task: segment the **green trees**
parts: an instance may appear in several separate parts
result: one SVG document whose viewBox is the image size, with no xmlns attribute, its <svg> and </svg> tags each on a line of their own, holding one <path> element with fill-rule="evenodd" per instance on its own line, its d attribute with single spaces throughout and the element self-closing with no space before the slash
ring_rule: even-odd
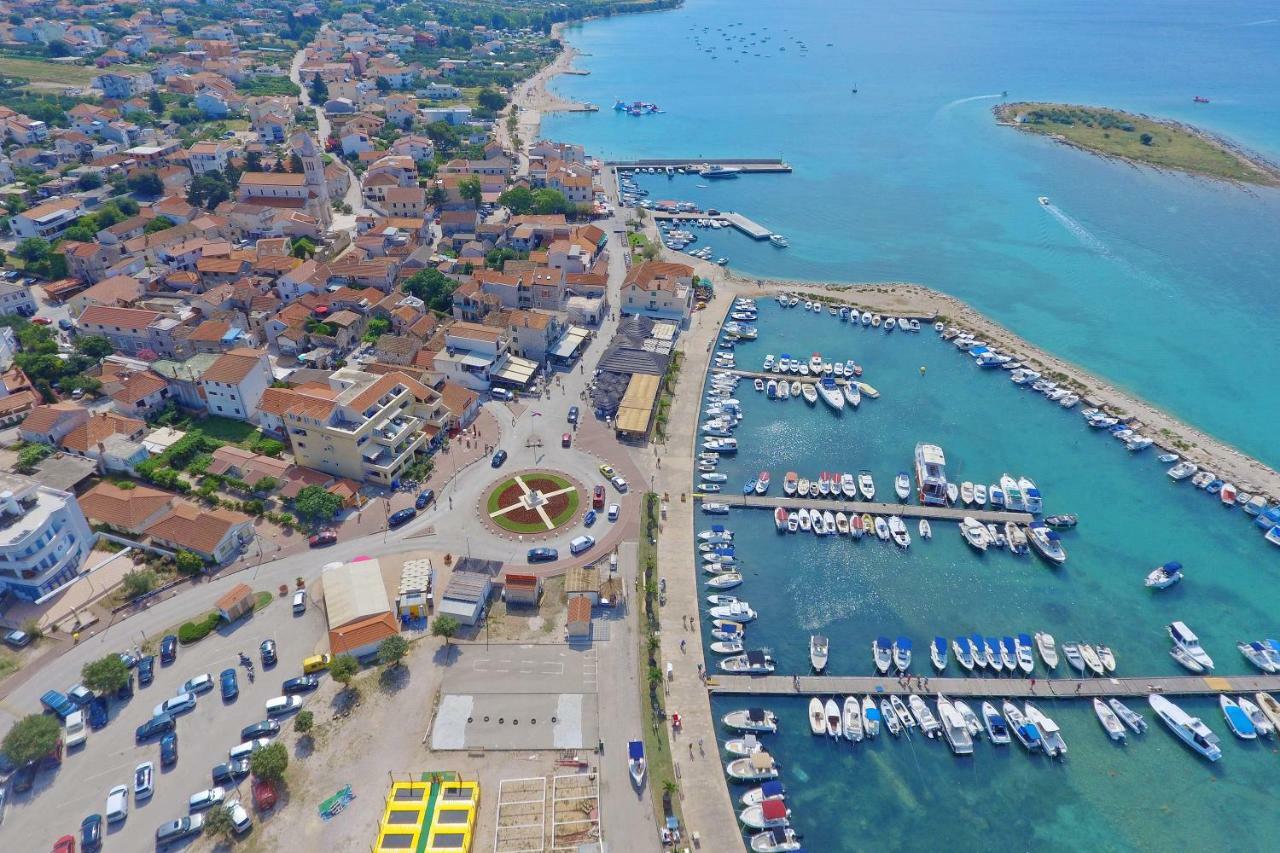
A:
<svg viewBox="0 0 1280 853">
<path fill-rule="evenodd" d="M 191 551 L 185 550 L 181 550 L 177 552 L 175 559 L 177 569 L 182 574 L 190 576 L 197 574 L 204 569 L 204 563 L 203 559 Z"/>
<path fill-rule="evenodd" d="M 359 669 L 358 661 L 352 656 L 348 654 L 335 656 L 330 663 L 329 672 L 332 678 L 343 686 L 344 690 L 348 689 Z"/>
<path fill-rule="evenodd" d="M 226 806 L 220 804 L 204 813 L 204 835 L 226 842 L 232 842 L 235 838 L 235 826 L 230 811 Z"/>
<path fill-rule="evenodd" d="M 489 88 L 485 88 L 480 91 L 477 96 L 477 103 L 483 109 L 493 113 L 498 112 L 506 106 L 507 100 L 503 95 L 495 90 Z"/>
<path fill-rule="evenodd" d="M 308 710 L 302 710 L 296 716 L 294 720 L 293 729 L 296 733 L 306 736 L 312 731 L 314 724 L 314 717 L 312 712 Z"/>
<path fill-rule="evenodd" d="M 482 185 L 478 176 L 471 175 L 463 179 L 459 183 L 459 195 L 465 200 L 471 201 L 474 206 L 479 207 L 483 197 L 483 192 Z"/>
<path fill-rule="evenodd" d="M 59 724 L 53 717 L 42 714 L 32 714 L 22 719 L 11 728 L 0 745 L 0 751 L 15 765 L 20 766 L 48 755 L 55 747 L 61 732 Z"/>
<path fill-rule="evenodd" d="M 152 89 L 148 96 L 148 109 L 158 118 L 163 117 L 165 106 L 158 90 Z"/>
<path fill-rule="evenodd" d="M 164 193 L 164 183 L 155 171 L 138 171 L 128 177 L 127 185 L 131 191 L 147 197 L 159 196 Z"/>
<path fill-rule="evenodd" d="M 1140 141 L 1142 145 L 1147 146 L 1153 145 L 1154 138 L 1152 134 L 1143 132 L 1140 136 Z"/>
<path fill-rule="evenodd" d="M 378 660 L 382 665 L 398 666 L 409 650 L 408 641 L 399 633 L 385 638 L 378 646 Z"/>
<path fill-rule="evenodd" d="M 311 240 L 305 237 L 299 237 L 292 242 L 290 252 L 291 256 L 297 258 L 305 260 L 314 256 L 316 252 L 316 246 Z"/>
<path fill-rule="evenodd" d="M 97 335 L 90 335 L 77 338 L 75 346 L 78 351 L 88 357 L 97 360 L 105 357 L 114 352 L 114 347 L 106 337 Z"/>
<path fill-rule="evenodd" d="M 144 227 L 144 233 L 149 235 L 155 233 L 174 227 L 176 223 L 171 219 L 162 215 L 152 218 Z"/>
<path fill-rule="evenodd" d="M 16 467 L 20 473 L 31 474 L 42 461 L 52 454 L 52 446 L 36 443 L 26 444 L 19 452 Z"/>
<path fill-rule="evenodd" d="M 217 172 L 209 172 L 194 178 L 188 188 L 187 201 L 191 206 L 212 210 L 231 197 L 231 187 L 226 177 Z"/>
<path fill-rule="evenodd" d="M 328 492 L 320 486 L 312 485 L 300 490 L 294 501 L 294 509 L 299 517 L 317 523 L 328 521 L 341 509 L 342 502 L 339 497 Z"/>
<path fill-rule="evenodd" d="M 431 626 L 431 631 L 433 636 L 443 637 L 447 645 L 460 629 L 460 623 L 453 617 L 446 615 L 440 615 L 433 620 Z"/>
<path fill-rule="evenodd" d="M 432 267 L 419 271 L 404 282 L 404 291 L 424 300 L 429 308 L 436 311 L 447 312 L 452 306 L 452 295 L 457 286 L 457 282 Z"/>
<path fill-rule="evenodd" d="M 557 190 L 546 188 L 534 191 L 532 213 L 536 215 L 544 215 L 562 213 L 567 213 L 569 206 L 567 200 L 563 194 Z"/>
<path fill-rule="evenodd" d="M 273 743 L 252 753 L 250 759 L 251 772 L 257 778 L 272 782 L 281 781 L 287 769 L 289 758 L 287 748 L 281 743 Z"/>
<path fill-rule="evenodd" d="M 532 211 L 534 199 L 532 190 L 525 186 L 516 186 L 501 193 L 498 200 L 499 204 L 510 210 L 513 215 L 525 215 Z"/>
<path fill-rule="evenodd" d="M 309 90 L 309 97 L 313 105 L 321 105 L 328 99 L 329 95 L 327 86 L 320 76 L 319 72 L 316 72 L 312 79 Z"/>
<path fill-rule="evenodd" d="M 146 594 L 155 588 L 158 579 L 154 571 L 147 569 L 128 571 L 122 579 L 122 585 L 125 595 L 132 600 Z"/>
<path fill-rule="evenodd" d="M 81 671 L 82 681 L 85 687 L 99 693 L 113 693 L 128 683 L 131 677 L 129 670 L 117 654 L 109 654 L 102 658 L 85 664 Z"/>
<path fill-rule="evenodd" d="M 503 192 L 499 197 L 499 203 L 510 210 L 513 215 L 538 214 L 543 215 L 569 212 L 570 205 L 562 192 L 548 188 L 533 190 L 518 185 Z"/>
</svg>

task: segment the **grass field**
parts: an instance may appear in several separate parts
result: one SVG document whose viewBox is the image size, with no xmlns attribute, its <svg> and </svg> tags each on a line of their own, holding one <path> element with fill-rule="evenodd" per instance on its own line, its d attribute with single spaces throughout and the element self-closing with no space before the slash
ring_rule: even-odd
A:
<svg viewBox="0 0 1280 853">
<path fill-rule="evenodd" d="M 241 444 L 255 437 L 259 430 L 253 424 L 219 416 L 208 416 L 195 424 L 205 435 L 213 439 L 235 444 Z"/>
<path fill-rule="evenodd" d="M 48 84 L 83 87 L 88 85 L 101 71 L 93 67 L 75 64 L 58 63 L 23 57 L 0 56 L 0 76 L 10 76 L 26 78 L 33 84 Z M 139 66 L 117 65 L 112 70 L 123 73 L 145 70 Z"/>
<path fill-rule="evenodd" d="M 541 520 L 526 522 L 519 521 L 509 515 L 491 515 L 500 508 L 500 501 L 504 492 L 516 485 L 514 478 L 509 478 L 498 484 L 490 493 L 486 504 L 490 519 L 493 523 L 512 532 L 524 534 L 546 533 L 548 529 Z M 573 518 L 579 508 L 580 500 L 576 489 L 566 495 L 567 503 L 565 507 L 553 515 L 548 513 L 553 527 L 559 527 Z M 545 471 L 539 471 L 526 475 L 521 475 L 521 480 L 543 479 L 548 480 L 555 484 L 555 490 L 572 487 L 572 483 L 563 478 Z"/>
<path fill-rule="evenodd" d="M 1024 131 L 1057 137 L 1087 150 L 1136 162 L 1227 180 L 1270 185 L 1280 184 L 1280 173 L 1261 164 L 1250 163 L 1246 158 L 1190 128 L 1112 109 L 1040 102 L 1002 104 L 997 111 L 998 116 Z"/>
</svg>

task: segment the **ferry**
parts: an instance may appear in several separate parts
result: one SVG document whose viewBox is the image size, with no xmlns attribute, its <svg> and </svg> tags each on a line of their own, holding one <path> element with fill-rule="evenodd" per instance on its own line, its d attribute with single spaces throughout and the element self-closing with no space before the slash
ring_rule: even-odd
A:
<svg viewBox="0 0 1280 853">
<path fill-rule="evenodd" d="M 919 499 L 923 505 L 945 506 L 947 501 L 947 483 L 945 475 L 946 460 L 942 449 L 936 445 L 920 443 L 915 446 L 915 464 Z"/>
<path fill-rule="evenodd" d="M 1149 704 L 1162 722 L 1189 747 L 1211 761 L 1218 761 L 1222 755 L 1217 736 L 1198 718 L 1191 716 L 1164 697 L 1157 694 L 1153 694 L 1148 697 Z"/>
</svg>

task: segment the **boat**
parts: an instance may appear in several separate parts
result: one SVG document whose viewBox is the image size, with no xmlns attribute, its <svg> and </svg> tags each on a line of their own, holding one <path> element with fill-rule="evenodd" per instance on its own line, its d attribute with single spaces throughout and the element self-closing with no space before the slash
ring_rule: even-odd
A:
<svg viewBox="0 0 1280 853">
<path fill-rule="evenodd" d="M 889 517 L 888 522 L 889 531 L 894 542 L 898 547 L 905 548 L 909 547 L 911 541 L 909 533 L 903 520 L 899 516 L 895 515 Z"/>
<path fill-rule="evenodd" d="M 1194 673 L 1201 673 L 1205 671 L 1204 666 L 1185 650 L 1181 647 L 1175 646 L 1170 651 L 1170 655 L 1175 661 L 1188 670 Z"/>
<path fill-rule="evenodd" d="M 1145 718 L 1122 703 L 1119 699 L 1112 698 L 1107 701 L 1111 709 L 1123 723 L 1136 734 L 1145 733 L 1147 726 Z"/>
<path fill-rule="evenodd" d="M 809 479 L 804 477 L 798 479 L 797 493 L 801 498 L 809 496 L 811 491 L 816 492 L 816 489 Z"/>
<path fill-rule="evenodd" d="M 803 507 L 797 512 L 799 529 L 805 532 L 809 532 L 812 528 L 812 517 L 809 510 Z"/>
<path fill-rule="evenodd" d="M 975 739 L 980 738 L 983 729 L 983 725 L 977 714 L 975 714 L 968 704 L 961 700 L 951 700 L 952 704 L 955 709 L 962 717 L 970 735 Z"/>
<path fill-rule="evenodd" d="M 918 524 L 918 530 L 920 537 L 924 540 L 931 539 L 931 525 L 927 519 L 921 518 Z"/>
<path fill-rule="evenodd" d="M 801 388 L 801 393 L 806 403 L 811 405 L 816 403 L 818 399 L 818 392 L 814 383 L 804 383 Z"/>
<path fill-rule="evenodd" d="M 815 735 L 822 735 L 826 733 L 826 721 L 823 701 L 816 697 L 812 697 L 809 703 L 809 721 L 811 729 L 811 733 Z"/>
<path fill-rule="evenodd" d="M 786 400 L 791 397 L 790 385 L 791 384 L 784 380 L 778 383 L 778 399 Z"/>
<path fill-rule="evenodd" d="M 1021 476 L 1018 481 L 1018 485 L 1021 491 L 1025 511 L 1034 514 L 1040 514 L 1042 506 L 1042 498 L 1038 488 L 1035 483 L 1025 476 Z"/>
<path fill-rule="evenodd" d="M 794 496 L 797 490 L 799 479 L 798 474 L 793 471 L 788 471 L 784 477 L 783 488 L 784 494 L 788 497 Z"/>
<path fill-rule="evenodd" d="M 1144 583 L 1147 588 L 1165 589 L 1180 581 L 1183 577 L 1182 566 L 1180 562 L 1169 562 L 1152 570 L 1146 577 Z"/>
<path fill-rule="evenodd" d="M 775 826 L 752 836 L 750 842 L 750 848 L 753 853 L 785 853 L 785 851 L 801 851 L 803 847 L 794 829 L 789 826 Z"/>
<path fill-rule="evenodd" d="M 758 377 L 754 379 L 753 384 L 754 389 L 758 392 L 765 391 L 766 387 L 764 380 Z M 776 391 L 776 385 L 775 387 L 775 393 Z"/>
<path fill-rule="evenodd" d="M 842 512 L 837 512 L 834 517 L 835 529 L 837 534 L 842 535 L 848 535 L 850 530 L 848 517 Z"/>
<path fill-rule="evenodd" d="M 864 523 L 864 517 L 854 514 L 849 518 L 850 534 L 854 539 L 860 539 L 865 535 L 866 531 Z"/>
<path fill-rule="evenodd" d="M 1001 662 L 1002 667 L 1010 672 L 1016 672 L 1018 668 L 1015 643 L 1012 637 L 1006 636 L 1001 638 L 999 646 Z"/>
<path fill-rule="evenodd" d="M 928 737 L 932 737 L 940 730 L 941 725 L 922 697 L 916 694 L 911 694 L 908 698 L 908 704 L 923 733 Z"/>
<path fill-rule="evenodd" d="M 995 547 L 1000 548 L 1005 546 L 1007 542 L 998 525 L 994 523 L 989 523 L 985 525 L 987 529 L 989 540 Z"/>
<path fill-rule="evenodd" d="M 987 637 L 982 639 L 982 643 L 983 653 L 988 667 L 997 672 L 1002 671 L 1003 667 L 1002 656 L 1000 650 L 1000 641 L 996 638 Z"/>
<path fill-rule="evenodd" d="M 739 601 L 735 596 L 723 594 L 711 594 L 706 597 L 707 602 L 714 605 L 726 605 L 735 603 Z"/>
<path fill-rule="evenodd" d="M 705 178 L 718 179 L 735 178 L 742 172 L 742 168 L 731 166 L 726 166 L 718 164 L 714 164 L 708 166 L 697 173 L 699 177 Z"/>
<path fill-rule="evenodd" d="M 1059 534 L 1046 526 L 1043 522 L 1033 521 L 1027 526 L 1027 534 L 1029 542 L 1042 557 L 1054 564 L 1060 565 L 1066 561 L 1068 555 L 1061 543 Z"/>
<path fill-rule="evenodd" d="M 989 739 L 993 745 L 1007 745 L 1012 741 L 1008 726 L 1003 718 L 989 701 L 983 701 L 981 708 L 982 719 Z"/>
<path fill-rule="evenodd" d="M 706 514 L 719 514 L 721 515 L 728 514 L 730 508 L 727 504 L 711 502 L 703 502 L 701 506 L 702 512 Z"/>
<path fill-rule="evenodd" d="M 757 495 L 766 495 L 771 482 L 769 471 L 761 471 L 755 483 L 754 490 Z"/>
<path fill-rule="evenodd" d="M 886 332 L 890 332 L 897 326 L 897 319 L 891 316 L 884 319 L 883 323 L 883 327 Z"/>
<path fill-rule="evenodd" d="M 1094 648 L 1102 665 L 1108 674 L 1113 673 L 1116 668 L 1116 658 L 1112 649 L 1107 645 L 1099 644 Z"/>
<path fill-rule="evenodd" d="M 861 702 L 862 725 L 865 736 L 869 739 L 873 739 L 878 736 L 880 728 L 881 714 L 874 701 L 870 696 L 864 696 Z"/>
<path fill-rule="evenodd" d="M 699 489 L 702 493 L 709 494 L 718 493 L 722 491 L 722 484 L 711 482 L 699 482 Z"/>
<path fill-rule="evenodd" d="M 789 393 L 791 397 L 802 397 L 802 383 L 798 380 L 793 380 L 790 384 L 789 389 Z"/>
<path fill-rule="evenodd" d="M 882 517 L 877 516 L 874 521 L 874 527 L 877 538 L 883 541 L 888 541 L 890 538 L 890 531 L 887 521 Z"/>
<path fill-rule="evenodd" d="M 906 501 L 910 493 L 910 480 L 906 472 L 899 472 L 895 477 L 895 492 L 900 501 Z"/>
<path fill-rule="evenodd" d="M 1264 692 L 1257 692 L 1254 697 L 1257 701 L 1258 706 L 1262 712 L 1277 730 L 1280 731 L 1280 703 L 1268 693 Z"/>
<path fill-rule="evenodd" d="M 1247 713 L 1231 697 L 1224 695 L 1219 695 L 1219 704 L 1228 726 L 1237 737 L 1244 740 L 1252 740 L 1257 738 L 1257 731 Z"/>
<path fill-rule="evenodd" d="M 875 520 L 869 513 L 865 513 L 860 517 L 862 529 L 864 535 L 875 533 Z"/>
<path fill-rule="evenodd" d="M 882 675 L 887 673 L 893 661 L 894 656 L 893 651 L 893 645 L 890 640 L 886 637 L 881 636 L 874 640 L 872 646 L 874 664 L 878 673 Z"/>
<path fill-rule="evenodd" d="M 643 786 L 646 772 L 646 764 L 643 741 L 635 740 L 628 742 L 628 765 L 631 778 L 636 786 Z"/>
<path fill-rule="evenodd" d="M 1050 199 L 1045 196 L 1038 196 L 1038 203 L 1042 205 L 1042 206 L 1046 206 L 1050 205 Z"/>
<path fill-rule="evenodd" d="M 906 729 L 916 728 L 917 722 L 901 698 L 895 694 L 889 698 L 891 707 L 901 725 Z"/>
<path fill-rule="evenodd" d="M 751 650 L 744 654 L 727 657 L 719 661 L 719 667 L 722 671 L 739 674 L 766 674 L 774 671 L 775 665 L 772 657 L 762 650 Z"/>
<path fill-rule="evenodd" d="M 750 755 L 761 750 L 764 747 L 753 733 L 747 733 L 742 737 L 727 740 L 724 745 L 725 750 L 731 754 L 743 756 Z"/>
<path fill-rule="evenodd" d="M 713 637 L 720 640 L 731 641 L 742 641 L 745 636 L 745 629 L 736 623 L 728 622 L 722 622 L 719 624 L 714 625 L 710 632 Z"/>
<path fill-rule="evenodd" d="M 860 405 L 861 399 L 861 394 L 857 387 L 856 383 L 848 382 L 842 388 L 842 392 L 846 402 L 851 408 L 856 408 Z"/>
<path fill-rule="evenodd" d="M 733 781 L 746 782 L 764 781 L 777 778 L 779 771 L 771 755 L 763 750 L 750 755 L 730 761 L 726 766 L 726 773 Z"/>
<path fill-rule="evenodd" d="M 854 696 L 849 696 L 844 699 L 842 710 L 842 723 L 841 732 L 845 739 L 855 742 L 862 742 L 864 735 L 862 725 L 860 701 Z"/>
<path fill-rule="evenodd" d="M 1098 720 L 1112 741 L 1126 741 L 1126 729 L 1116 713 L 1105 703 L 1099 698 L 1095 698 L 1091 701 Z"/>
<path fill-rule="evenodd" d="M 745 646 L 742 640 L 721 640 L 711 643 L 709 646 L 710 651 L 716 654 L 725 655 L 741 655 L 745 650 Z"/>
<path fill-rule="evenodd" d="M 1101 660 L 1093 646 L 1086 643 L 1080 643 L 1079 648 L 1080 654 L 1089 670 L 1096 675 L 1101 676 L 1105 675 L 1105 669 L 1101 662 Z"/>
<path fill-rule="evenodd" d="M 973 500 L 975 505 L 979 507 L 985 507 L 987 500 L 987 489 L 985 485 L 981 483 L 975 483 L 973 486 Z"/>
<path fill-rule="evenodd" d="M 880 703 L 880 712 L 885 726 L 894 737 L 899 736 L 903 730 L 903 726 L 898 716 L 889 699 L 882 699 Z"/>
<path fill-rule="evenodd" d="M 1064 642 L 1062 645 L 1062 651 L 1066 658 L 1069 665 L 1083 674 L 1086 668 L 1086 665 L 1078 644 L 1074 642 Z"/>
<path fill-rule="evenodd" d="M 1073 528 L 1077 526 L 1078 520 L 1077 516 L 1073 514 L 1057 514 L 1045 517 L 1044 522 L 1048 527 L 1059 530 Z"/>
<path fill-rule="evenodd" d="M 777 729 L 777 718 L 772 712 L 762 708 L 754 707 L 729 712 L 722 717 L 722 724 L 728 728 L 744 732 L 767 733 L 775 733 Z"/>
<path fill-rule="evenodd" d="M 1190 715 L 1162 695 L 1152 694 L 1147 697 L 1151 707 L 1161 721 L 1190 748 L 1211 761 L 1218 761 L 1222 755 L 1217 736 L 1198 718 Z"/>
<path fill-rule="evenodd" d="M 842 412 L 846 403 L 843 393 L 831 377 L 826 376 L 816 386 L 816 392 L 825 404 L 837 412 Z"/>
<path fill-rule="evenodd" d="M 765 781 L 761 786 L 749 790 L 740 797 L 740 803 L 744 806 L 755 805 L 770 799 L 782 799 L 785 795 L 785 788 L 782 782 L 777 780 Z"/>
<path fill-rule="evenodd" d="M 721 525 L 713 525 L 711 528 L 701 531 L 697 534 L 697 538 L 701 541 L 732 541 L 734 535 L 732 531 L 725 528 Z"/>
<path fill-rule="evenodd" d="M 953 704 L 940 694 L 937 698 L 938 715 L 942 733 L 955 755 L 967 755 L 973 753 L 973 740 L 963 716 L 958 712 Z"/>
<path fill-rule="evenodd" d="M 938 671 L 942 671 L 946 669 L 948 652 L 946 639 L 942 637 L 935 637 L 930 648 L 930 654 L 933 665 Z"/>
<path fill-rule="evenodd" d="M 1227 482 L 1220 488 L 1219 495 L 1221 503 L 1229 508 L 1233 508 L 1236 504 L 1236 499 L 1238 491 L 1234 484 Z"/>
<path fill-rule="evenodd" d="M 1033 636 L 1041 658 L 1044 664 L 1048 669 L 1053 670 L 1057 668 L 1059 660 L 1054 638 L 1051 634 L 1044 632 L 1038 632 Z"/>
<path fill-rule="evenodd" d="M 948 482 L 946 488 L 946 494 L 947 504 L 954 505 L 959 502 L 960 498 L 959 488 L 954 482 Z"/>
<path fill-rule="evenodd" d="M 1042 748 L 1042 738 L 1038 726 L 1027 718 L 1012 702 L 1005 700 L 1002 705 L 1003 715 L 1008 722 L 1008 730 L 1028 752 L 1033 752 Z"/>
<path fill-rule="evenodd" d="M 1005 472 L 1000 478 L 1000 486 L 1004 496 L 1006 508 L 1010 511 L 1025 511 L 1025 504 L 1023 494 L 1016 480 Z"/>
<path fill-rule="evenodd" d="M 1004 535 L 1011 553 L 1019 555 L 1027 553 L 1028 549 L 1028 540 L 1026 535 L 1015 522 L 1009 521 L 1004 524 Z"/>
<path fill-rule="evenodd" d="M 1212 670 L 1214 666 L 1212 659 L 1202 647 L 1196 635 L 1182 621 L 1175 621 L 1166 627 L 1176 647 L 1182 650 L 1204 670 Z"/>
<path fill-rule="evenodd" d="M 747 602 L 734 599 L 732 602 L 714 606 L 709 609 L 709 614 L 712 618 L 742 623 L 750 622 L 757 618 L 757 614 Z"/>
<path fill-rule="evenodd" d="M 1249 718 L 1259 736 L 1270 737 L 1275 733 L 1276 727 L 1268 717 L 1262 712 L 1260 708 L 1246 697 L 1242 696 L 1235 700 L 1239 706 Z"/>
<path fill-rule="evenodd" d="M 969 646 L 968 638 L 958 637 L 952 643 L 952 649 L 960 665 L 967 671 L 973 671 L 975 662 Z"/>
<path fill-rule="evenodd" d="M 839 707 L 833 698 L 828 698 L 824 706 L 825 731 L 828 736 L 835 737 L 840 737 L 842 729 L 841 712 Z"/>
<path fill-rule="evenodd" d="M 979 552 L 983 552 L 987 550 L 990 544 L 989 535 L 985 526 L 972 517 L 965 517 L 958 525 L 962 536 L 969 545 Z"/>
<path fill-rule="evenodd" d="M 974 484 L 970 481 L 963 481 L 960 487 L 960 496 L 963 503 L 967 506 L 972 505 L 975 499 L 975 495 Z"/>
<path fill-rule="evenodd" d="M 780 234 L 769 234 L 769 242 L 776 247 L 783 248 L 789 246 L 789 242 L 787 238 Z"/>
<path fill-rule="evenodd" d="M 814 671 L 820 673 L 824 670 L 828 660 L 829 650 L 829 640 L 825 635 L 815 634 L 810 636 L 809 649 L 809 658 Z"/>
<path fill-rule="evenodd" d="M 823 512 L 823 535 L 834 535 L 837 531 L 834 514 L 829 510 Z"/>
<path fill-rule="evenodd" d="M 858 475 L 857 482 L 859 491 L 865 500 L 870 501 L 874 500 L 875 494 L 875 485 L 871 473 L 866 470 L 861 470 Z"/>
<path fill-rule="evenodd" d="M 1274 673 L 1278 670 L 1274 657 L 1263 643 L 1256 641 L 1250 642 L 1237 642 L 1237 648 L 1248 661 L 1260 670 L 1269 673 Z"/>
<path fill-rule="evenodd" d="M 1169 468 L 1166 473 L 1171 478 L 1176 481 L 1180 481 L 1191 477 L 1197 473 L 1199 469 L 1197 465 L 1187 460 L 1183 460 Z"/>
<path fill-rule="evenodd" d="M 1043 751 L 1051 757 L 1062 757 L 1068 750 L 1064 739 L 1058 726 L 1055 721 L 1044 714 L 1028 701 L 1025 705 L 1026 720 L 1036 725 L 1040 733 Z"/>
<path fill-rule="evenodd" d="M 879 391 L 875 388 L 867 383 L 860 381 L 856 383 L 861 395 L 874 399 L 878 398 L 880 395 Z"/>
<path fill-rule="evenodd" d="M 714 576 L 705 582 L 706 585 L 715 589 L 731 589 L 741 584 L 745 578 L 737 571 L 728 571 L 724 573 Z"/>
<path fill-rule="evenodd" d="M 1034 661 L 1033 642 L 1031 637 L 1024 633 L 1020 633 L 1015 638 L 1015 655 L 1018 666 L 1024 674 L 1031 674 L 1034 669 Z"/>
<path fill-rule="evenodd" d="M 776 530 L 779 532 L 785 532 L 787 528 L 788 518 L 788 512 L 785 508 L 780 506 L 775 509 L 774 516 Z"/>
</svg>

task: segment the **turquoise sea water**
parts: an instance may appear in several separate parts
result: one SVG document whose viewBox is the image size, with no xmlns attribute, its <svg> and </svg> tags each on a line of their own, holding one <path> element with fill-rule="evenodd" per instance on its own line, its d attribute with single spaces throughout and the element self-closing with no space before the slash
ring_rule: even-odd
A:
<svg viewBox="0 0 1280 853">
<path fill-rule="evenodd" d="M 963 298 L 1035 343 L 1109 378 L 1274 465 L 1280 464 L 1274 425 L 1280 417 L 1280 389 L 1268 376 L 1280 359 L 1280 303 L 1274 297 L 1275 271 L 1280 265 L 1280 195 L 1113 163 L 995 125 L 989 111 L 1004 89 L 1014 98 L 1101 104 L 1194 122 L 1280 160 L 1280 16 L 1271 2 L 1039 2 L 935 0 L 897 3 L 737 0 L 690 0 L 682 10 L 601 20 L 567 31 L 590 77 L 561 77 L 552 85 L 567 96 L 601 104 L 602 112 L 548 117 L 543 135 L 578 141 L 602 156 L 783 156 L 796 167 L 792 175 L 745 177 L 699 189 L 697 178 L 651 179 L 653 193 L 741 211 L 791 239 L 791 249 L 781 251 L 726 231 L 703 237 L 740 270 L 760 276 L 842 281 L 915 280 Z M 633 119 L 608 109 L 617 97 L 657 102 L 664 114 Z M 1054 200 L 1049 210 L 1036 203 L 1041 194 Z"/>
<path fill-rule="evenodd" d="M 931 331 L 887 334 L 796 309 L 781 310 L 769 299 L 760 303 L 759 340 L 736 347 L 739 368 L 756 370 L 767 353 L 857 360 L 881 396 L 841 415 L 798 399 L 771 402 L 744 381 L 738 391 L 746 419 L 735 433 L 742 450 L 722 462 L 728 500 L 762 469 L 771 471 L 775 496 L 788 469 L 815 478 L 820 471 L 872 470 L 880 497 L 892 500 L 893 475 L 911 469 L 914 445 L 923 440 L 945 448 L 948 479 L 993 482 L 1005 471 L 1035 479 L 1045 497 L 1045 512 L 1077 512 L 1081 526 L 1063 535 L 1070 559 L 1056 570 L 1038 558 L 993 551 L 979 557 L 962 542 L 954 523 L 936 522 L 931 541 L 921 541 L 911 521 L 912 546 L 905 551 L 875 540 L 776 534 L 770 512 L 737 508 L 725 517 L 697 515 L 699 529 L 719 521 L 733 528 L 746 582 L 733 591 L 761 614 L 748 628 L 748 648 L 769 648 L 781 673 L 808 673 L 808 634 L 821 631 L 831 639 L 830 674 L 873 674 L 870 646 L 876 635 L 912 637 L 917 651 L 915 672 L 932 675 L 927 646 L 935 635 L 1051 633 L 1058 639 L 1108 643 L 1116 652 L 1120 675 L 1181 675 L 1169 656 L 1165 623 L 1182 618 L 1198 633 L 1222 674 L 1248 672 L 1235 641 L 1276 634 L 1280 596 L 1272 580 L 1280 555 L 1242 513 L 1189 486 L 1168 480 L 1151 451 L 1130 454 L 1119 442 L 1084 427 L 1082 417 L 1008 381 L 1008 371 L 982 370 Z M 1272 742 L 1244 744 L 1230 735 L 1213 700 L 1177 700 L 1188 711 L 1201 715 L 1223 740 L 1224 758 L 1215 766 L 1197 758 L 1161 727 L 1114 747 L 1083 700 L 1039 703 L 1060 724 L 1071 752 L 1062 764 L 981 742 L 972 758 L 956 759 L 942 742 L 888 738 L 854 747 L 809 735 L 805 699 L 765 701 L 781 718 L 782 731 L 766 743 L 782 766 L 796 823 L 810 850 L 925 848 L 1073 850 L 1260 849 L 1280 827 L 1270 795 L 1279 772 Z M 1149 568 L 1174 558 L 1186 564 L 1186 581 L 1157 594 L 1142 586 Z M 717 717 L 749 700 L 726 697 L 712 702 Z M 1144 700 L 1131 706 L 1152 718 Z M 746 788 L 730 785 L 735 800 Z"/>
</svg>

